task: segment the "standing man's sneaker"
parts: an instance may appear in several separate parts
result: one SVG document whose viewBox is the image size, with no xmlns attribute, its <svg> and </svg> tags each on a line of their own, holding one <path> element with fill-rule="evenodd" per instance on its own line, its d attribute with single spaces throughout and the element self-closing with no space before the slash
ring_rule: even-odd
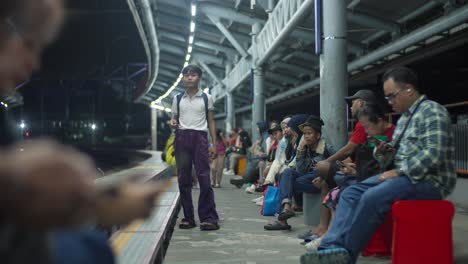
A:
<svg viewBox="0 0 468 264">
<path fill-rule="evenodd" d="M 331 249 L 326 249 L 318 251 L 309 252 L 301 256 L 300 261 L 301 264 L 319 264 L 317 263 L 324 264 L 347 264 L 350 262 L 351 258 L 347 250 L 343 248 L 333 248 Z"/>
</svg>

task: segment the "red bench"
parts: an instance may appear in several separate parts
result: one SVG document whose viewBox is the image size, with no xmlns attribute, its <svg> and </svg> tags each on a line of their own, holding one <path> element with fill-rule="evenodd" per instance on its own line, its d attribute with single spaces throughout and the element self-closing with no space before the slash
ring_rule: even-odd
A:
<svg viewBox="0 0 468 264">
<path fill-rule="evenodd" d="M 386 220 L 374 235 L 366 248 L 363 252 L 363 256 L 374 255 L 383 256 L 392 254 L 392 264 L 453 264 L 454 260 L 453 250 L 452 227 L 452 223 L 455 212 L 454 206 L 450 201 L 442 200 L 421 200 L 413 201 L 399 201 L 394 203 L 392 207 L 392 212 L 388 215 Z"/>
</svg>

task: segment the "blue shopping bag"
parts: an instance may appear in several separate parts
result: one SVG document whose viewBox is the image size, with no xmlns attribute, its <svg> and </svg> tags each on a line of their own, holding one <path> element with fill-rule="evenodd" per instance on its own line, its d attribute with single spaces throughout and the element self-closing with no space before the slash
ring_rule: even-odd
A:
<svg viewBox="0 0 468 264">
<path fill-rule="evenodd" d="M 266 216 L 274 216 L 275 214 L 279 209 L 280 204 L 279 199 L 279 188 L 274 186 L 268 186 L 264 200 L 263 211 L 263 215 Z"/>
</svg>

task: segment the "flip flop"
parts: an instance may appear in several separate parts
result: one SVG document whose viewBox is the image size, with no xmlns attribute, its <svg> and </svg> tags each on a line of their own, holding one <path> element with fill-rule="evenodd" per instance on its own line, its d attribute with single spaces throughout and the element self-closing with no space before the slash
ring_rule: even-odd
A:
<svg viewBox="0 0 468 264">
<path fill-rule="evenodd" d="M 274 224 L 269 224 L 264 226 L 264 229 L 267 230 L 271 231 L 284 230 L 290 230 L 291 228 L 291 226 L 287 224 L 281 224 L 281 223 L 277 221 L 276 220 Z"/>
<path fill-rule="evenodd" d="M 188 221 L 184 219 L 183 218 L 180 224 L 179 223 L 179 228 L 182 229 L 190 229 L 196 227 L 196 224 Z"/>
</svg>

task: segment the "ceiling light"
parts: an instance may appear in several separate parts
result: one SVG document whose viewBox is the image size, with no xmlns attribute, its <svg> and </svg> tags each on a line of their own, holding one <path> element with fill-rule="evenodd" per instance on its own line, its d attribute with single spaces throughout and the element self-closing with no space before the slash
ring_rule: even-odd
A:
<svg viewBox="0 0 468 264">
<path fill-rule="evenodd" d="M 191 20 L 190 27 L 190 31 L 192 34 L 195 30 L 195 23 L 192 21 Z"/>
<path fill-rule="evenodd" d="M 197 9 L 195 4 L 192 4 L 191 9 L 191 13 L 193 17 L 197 15 L 196 14 Z"/>
<path fill-rule="evenodd" d="M 191 46 L 190 44 L 188 48 L 188 53 L 191 53 L 193 48 L 192 44 Z"/>
<path fill-rule="evenodd" d="M 193 44 L 194 38 L 192 35 L 189 37 L 189 43 L 190 45 Z"/>
</svg>

